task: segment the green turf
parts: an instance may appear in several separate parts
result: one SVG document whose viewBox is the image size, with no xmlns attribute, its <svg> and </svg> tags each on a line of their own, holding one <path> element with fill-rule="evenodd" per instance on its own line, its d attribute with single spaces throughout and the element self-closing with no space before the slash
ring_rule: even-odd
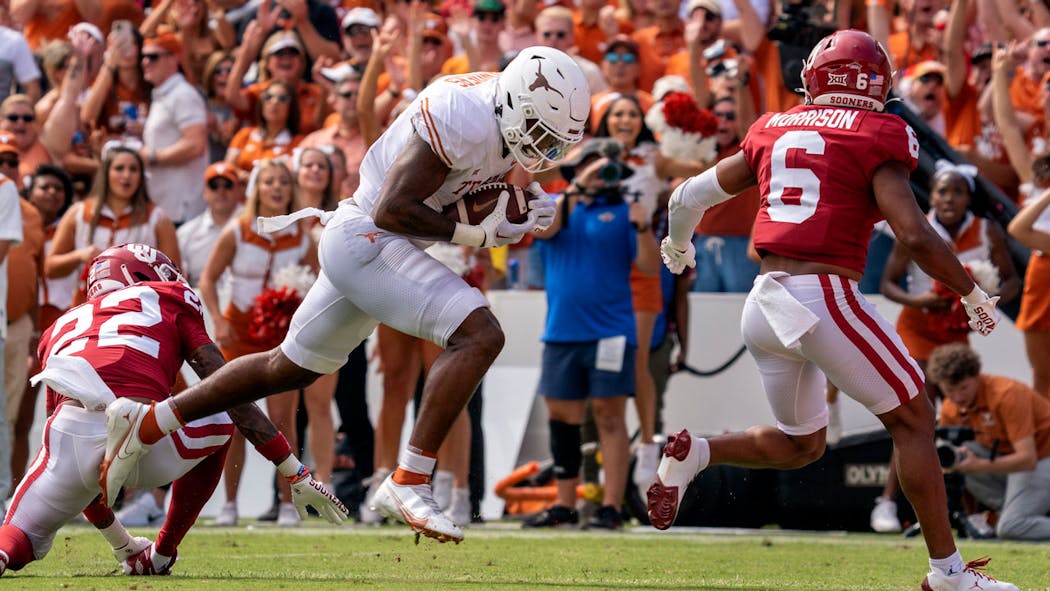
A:
<svg viewBox="0 0 1050 591">
<path fill-rule="evenodd" d="M 100 591 L 111 590 L 163 591 L 373 590 L 414 589 L 484 590 L 495 589 L 587 590 L 666 589 L 814 591 L 917 590 L 927 567 L 922 541 L 870 534 L 796 534 L 772 530 L 746 534 L 657 532 L 642 527 L 621 533 L 566 532 L 526 532 L 499 525 L 468 530 L 465 543 L 445 546 L 424 538 L 418 546 L 406 528 L 332 528 L 312 525 L 292 532 L 271 527 L 220 529 L 195 527 L 182 546 L 173 577 L 134 579 L 120 576 L 102 538 L 88 527 L 67 527 L 60 532 L 48 557 L 0 579 L 0 589 Z M 990 572 L 1029 590 L 1050 591 L 1050 544 L 984 543 L 962 543 L 965 559 L 991 554 Z M 137 533 L 154 536 L 155 529 Z"/>
</svg>

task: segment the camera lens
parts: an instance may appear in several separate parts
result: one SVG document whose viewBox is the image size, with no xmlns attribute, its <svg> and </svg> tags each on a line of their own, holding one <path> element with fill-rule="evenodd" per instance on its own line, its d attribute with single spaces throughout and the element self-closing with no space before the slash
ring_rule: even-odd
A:
<svg viewBox="0 0 1050 591">
<path fill-rule="evenodd" d="M 957 464 L 959 460 L 959 454 L 957 448 L 949 442 L 942 440 L 938 440 L 936 443 L 936 450 L 941 467 L 946 469 L 951 468 Z"/>
<path fill-rule="evenodd" d="M 614 183 L 620 180 L 621 176 L 621 171 L 620 166 L 616 163 L 606 163 L 599 171 L 599 178 L 606 183 Z"/>
</svg>

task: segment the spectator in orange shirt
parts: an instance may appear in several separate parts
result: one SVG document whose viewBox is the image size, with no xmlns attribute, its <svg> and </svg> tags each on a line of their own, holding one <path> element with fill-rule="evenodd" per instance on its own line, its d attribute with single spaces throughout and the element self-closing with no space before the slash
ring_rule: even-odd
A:
<svg viewBox="0 0 1050 591">
<path fill-rule="evenodd" d="M 966 489 L 985 505 L 999 512 L 995 533 L 998 538 L 1037 541 L 1050 539 L 1050 436 L 1050 401 L 1012 378 L 982 374 L 980 357 L 966 345 L 945 345 L 933 352 L 926 373 L 946 395 L 938 418 L 941 425 L 964 425 L 974 429 L 975 439 L 956 449 L 957 461 L 947 471 L 964 474 Z"/>
<path fill-rule="evenodd" d="M 1027 49 L 1024 62 L 1015 69 L 1013 78 L 1010 84 L 1010 99 L 1017 112 L 1017 118 L 1022 130 L 1027 135 L 1032 129 L 1045 129 L 1045 121 L 1042 97 L 1042 83 L 1046 75 L 1050 70 L 1050 27 L 1037 30 L 1027 42 Z"/>
<path fill-rule="evenodd" d="M 622 23 L 617 20 L 614 7 L 609 5 L 605 0 L 579 0 L 578 7 L 574 16 L 574 36 L 579 54 L 591 62 L 598 63 L 609 48 L 613 38 L 619 34 L 630 32 L 631 28 L 629 23 Z"/>
<path fill-rule="evenodd" d="M 684 24 L 679 15 L 679 3 L 675 0 L 652 0 L 652 8 L 654 19 L 654 25 L 635 31 L 632 37 L 639 45 L 642 71 L 639 85 L 641 89 L 651 92 L 654 82 L 664 75 L 670 57 L 685 47 Z M 711 7 L 711 0 L 694 0 L 694 3 L 702 1 L 707 2 Z"/>
<path fill-rule="evenodd" d="M 946 96 L 945 89 L 945 78 L 947 71 L 944 65 L 939 62 L 930 60 L 918 63 L 904 72 L 899 85 L 899 90 L 906 106 L 914 112 L 935 132 L 944 138 L 946 131 L 946 125 L 944 113 Z"/>
<path fill-rule="evenodd" d="M 80 22 L 97 22 L 101 19 L 103 11 L 102 3 L 97 0 L 53 0 L 48 2 L 24 0 L 12 3 L 10 14 L 14 22 L 24 23 L 24 34 L 31 48 L 35 50 L 49 40 L 65 38 L 71 27 Z"/>
<path fill-rule="evenodd" d="M 225 161 L 236 165 L 246 171 L 250 171 L 257 160 L 289 156 L 303 138 L 299 133 L 300 125 L 300 116 L 294 86 L 280 80 L 274 80 L 262 95 L 257 107 L 255 126 L 243 128 L 232 139 L 226 154 Z"/>
<path fill-rule="evenodd" d="M 103 59 L 103 68 L 92 84 L 80 109 L 80 120 L 90 129 L 102 129 L 105 140 L 114 139 L 125 134 L 141 138 L 150 96 L 150 85 L 144 78 L 141 57 L 143 37 L 137 30 L 131 29 L 127 38 L 116 32 L 110 33 Z"/>
<path fill-rule="evenodd" d="M 937 60 L 941 58 L 940 52 L 942 31 L 934 24 L 938 12 L 947 8 L 947 0 L 901 0 L 901 8 L 907 23 L 907 28 L 890 34 L 887 48 L 895 68 L 903 70 L 920 62 L 930 60 Z"/>
<path fill-rule="evenodd" d="M 304 148 L 311 147 L 337 146 L 345 156 L 340 162 L 345 172 L 338 187 L 339 197 L 351 196 L 356 191 L 359 181 L 359 168 L 367 149 L 363 136 L 360 130 L 357 106 L 357 99 L 361 83 L 361 75 L 352 72 L 337 83 L 329 99 L 337 118 L 335 122 L 306 136 L 299 146 Z"/>
<path fill-rule="evenodd" d="M 237 55 L 230 78 L 233 83 L 227 85 L 226 98 L 240 117 L 247 119 L 254 110 L 259 99 L 272 81 L 279 80 L 291 85 L 295 92 L 299 109 L 300 128 L 303 133 L 308 133 L 320 128 L 323 120 L 323 99 L 321 86 L 303 79 L 307 71 L 305 50 L 297 34 L 293 31 L 279 31 L 262 40 L 266 24 L 255 20 L 247 26 L 240 51 Z M 241 84 L 251 63 L 262 52 L 258 65 L 258 81 L 243 89 Z"/>
<path fill-rule="evenodd" d="M 622 96 L 632 96 L 636 98 L 641 107 L 644 116 L 655 101 L 651 94 L 638 88 L 638 82 L 640 75 L 639 48 L 636 42 L 626 35 L 618 35 L 609 45 L 601 63 L 602 71 L 610 85 L 609 89 L 592 96 L 591 120 L 592 128 L 596 129 L 603 115 L 613 100 Z"/>
</svg>

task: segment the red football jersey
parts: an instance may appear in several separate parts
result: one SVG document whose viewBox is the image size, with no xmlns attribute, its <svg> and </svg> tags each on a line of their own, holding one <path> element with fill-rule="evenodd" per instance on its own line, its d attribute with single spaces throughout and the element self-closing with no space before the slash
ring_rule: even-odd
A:
<svg viewBox="0 0 1050 591">
<path fill-rule="evenodd" d="M 69 310 L 42 334 L 38 351 L 44 369 L 53 356 L 76 356 L 87 360 L 98 376 L 117 397 L 141 397 L 160 402 L 168 398 L 177 373 L 188 355 L 197 348 L 212 342 L 205 328 L 200 300 L 190 288 L 179 282 L 144 282 L 114 291 Z M 52 408 L 65 399 L 48 388 L 48 409 Z"/>
<path fill-rule="evenodd" d="M 857 109 L 802 105 L 783 113 L 766 113 L 752 125 L 742 143 L 745 158 L 756 175 L 762 197 L 754 228 L 754 245 L 761 254 L 767 252 L 798 259 L 835 265 L 863 272 L 872 226 L 883 217 L 877 206 L 871 185 L 874 172 L 887 161 L 901 161 L 912 171 L 918 164 L 919 144 L 914 132 L 899 116 Z"/>
</svg>

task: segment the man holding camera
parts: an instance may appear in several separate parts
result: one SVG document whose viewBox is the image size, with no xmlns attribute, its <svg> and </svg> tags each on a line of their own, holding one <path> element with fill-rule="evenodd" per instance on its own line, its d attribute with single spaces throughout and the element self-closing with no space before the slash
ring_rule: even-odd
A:
<svg viewBox="0 0 1050 591">
<path fill-rule="evenodd" d="M 640 202 L 627 203 L 619 182 L 628 172 L 619 157 L 623 147 L 614 139 L 589 139 L 562 168 L 562 173 L 572 184 L 558 200 L 558 212 L 551 227 L 534 234 L 545 242 L 542 246 L 548 307 L 538 393 L 545 398 L 549 416 L 550 444 L 557 490 L 555 505 L 525 521 L 525 527 L 575 526 L 580 519 L 575 508 L 581 463 L 581 428 L 589 398 L 599 438 L 605 476 L 602 505 L 587 524 L 589 528 L 618 529 L 622 527 L 621 507 L 628 475 L 629 447 L 626 423 L 626 401 L 635 391 L 635 352 L 638 347 L 630 283 L 632 261 L 643 273 L 656 274 L 660 267 L 658 247 L 651 231 L 646 208 Z"/>
<path fill-rule="evenodd" d="M 964 474 L 966 488 L 983 504 L 999 512 L 996 534 L 1001 539 L 1024 540 L 1050 540 L 1050 436 L 1050 402 L 1031 388 L 1011 378 L 982 374 L 980 357 L 965 343 L 941 346 L 932 353 L 927 366 L 927 378 L 938 385 L 945 396 L 939 419 L 940 425 L 965 425 L 973 429 L 975 439 L 957 449 L 957 462 L 945 471 Z"/>
</svg>

